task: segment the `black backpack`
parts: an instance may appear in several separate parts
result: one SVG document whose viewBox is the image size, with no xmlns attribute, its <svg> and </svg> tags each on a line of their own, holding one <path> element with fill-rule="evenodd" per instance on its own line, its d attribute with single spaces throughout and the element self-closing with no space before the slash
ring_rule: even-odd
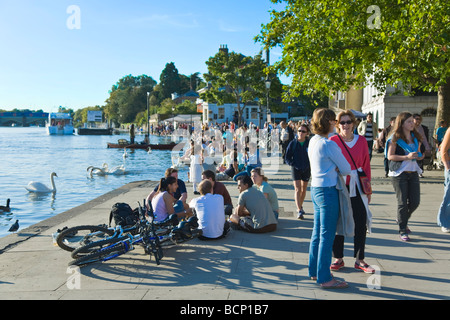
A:
<svg viewBox="0 0 450 320">
<path fill-rule="evenodd" d="M 114 218 L 115 226 L 119 225 L 123 227 L 132 226 L 136 224 L 139 220 L 139 212 L 137 207 L 134 211 L 127 203 L 115 203 L 112 207 L 110 214 L 109 221 L 109 226 L 111 226 L 111 222 Z"/>
</svg>

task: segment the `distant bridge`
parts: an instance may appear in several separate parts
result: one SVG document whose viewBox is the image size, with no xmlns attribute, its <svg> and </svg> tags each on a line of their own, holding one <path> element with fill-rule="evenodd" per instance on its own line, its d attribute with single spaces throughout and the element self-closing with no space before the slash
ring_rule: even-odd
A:
<svg viewBox="0 0 450 320">
<path fill-rule="evenodd" d="M 49 114 L 44 112 L 38 112 L 26 111 L 24 112 L 0 112 L 0 126 L 9 126 L 16 125 L 20 126 L 27 127 L 31 125 L 37 125 L 44 126 Z"/>
</svg>

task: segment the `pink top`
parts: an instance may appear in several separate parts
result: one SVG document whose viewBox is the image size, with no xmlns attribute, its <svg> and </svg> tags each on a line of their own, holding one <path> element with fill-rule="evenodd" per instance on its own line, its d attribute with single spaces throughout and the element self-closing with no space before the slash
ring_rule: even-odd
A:
<svg viewBox="0 0 450 320">
<path fill-rule="evenodd" d="M 371 174 L 370 157 L 369 157 L 367 140 L 362 136 L 354 135 L 359 137 L 358 139 L 353 147 L 349 147 L 346 143 L 347 148 L 351 154 L 351 156 L 349 154 L 343 145 L 341 139 L 339 139 L 338 135 L 333 135 L 335 136 L 330 137 L 330 140 L 334 141 L 341 149 L 344 156 L 347 160 L 351 166 L 351 170 L 357 170 L 358 168 L 362 168 L 370 181 L 371 179 Z M 346 182 L 348 186 L 350 177 L 348 176 Z M 354 164 L 353 161 L 355 161 L 357 168 Z"/>
</svg>

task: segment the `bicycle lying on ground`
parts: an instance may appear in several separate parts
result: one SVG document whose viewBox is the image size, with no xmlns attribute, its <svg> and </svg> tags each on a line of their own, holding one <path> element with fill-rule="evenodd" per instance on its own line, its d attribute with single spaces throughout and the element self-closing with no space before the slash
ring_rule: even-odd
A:
<svg viewBox="0 0 450 320">
<path fill-rule="evenodd" d="M 196 216 L 191 217 L 186 221 L 182 221 L 175 226 L 173 217 L 161 222 L 155 222 L 152 209 L 149 215 L 144 202 L 144 206 L 139 205 L 139 220 L 133 228 L 125 229 L 118 225 L 112 235 L 108 237 L 82 245 L 72 252 L 72 257 L 76 259 L 72 261 L 68 265 L 84 266 L 91 263 L 110 260 L 128 252 L 134 249 L 136 244 L 143 246 L 145 253 L 154 256 L 155 260 L 158 265 L 163 257 L 162 245 L 175 245 L 192 239 L 201 235 L 201 230 L 197 229 L 198 225 Z M 150 221 L 146 220 L 146 216 L 150 217 Z"/>
</svg>

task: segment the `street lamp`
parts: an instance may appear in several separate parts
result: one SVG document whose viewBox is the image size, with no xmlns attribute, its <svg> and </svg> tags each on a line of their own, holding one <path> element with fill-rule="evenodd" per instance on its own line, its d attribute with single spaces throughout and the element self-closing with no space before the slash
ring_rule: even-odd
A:
<svg viewBox="0 0 450 320">
<path fill-rule="evenodd" d="M 147 92 L 147 133 L 146 137 L 148 140 L 149 141 L 150 128 L 149 119 L 150 118 L 149 111 L 149 98 L 150 92 Z"/>
<path fill-rule="evenodd" d="M 271 85 L 271 81 L 269 77 L 269 75 L 268 74 L 265 81 L 266 91 L 267 102 L 266 117 L 266 121 L 268 121 L 268 116 L 270 111 L 269 108 L 269 93 Z"/>
</svg>

